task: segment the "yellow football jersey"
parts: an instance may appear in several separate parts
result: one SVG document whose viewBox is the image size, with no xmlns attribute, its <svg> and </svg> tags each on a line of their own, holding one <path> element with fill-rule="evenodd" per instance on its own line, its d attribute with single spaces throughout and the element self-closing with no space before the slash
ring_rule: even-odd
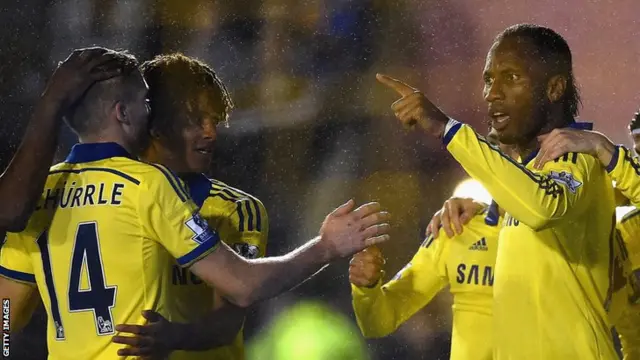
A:
<svg viewBox="0 0 640 360">
<path fill-rule="evenodd" d="M 10 279 L 36 284 L 48 314 L 48 346 L 50 359 L 118 359 L 117 352 L 123 346 L 111 342 L 115 324 L 144 324 L 146 320 L 141 315 L 142 310 L 153 309 L 168 317 L 166 295 L 170 286 L 169 267 L 174 258 L 185 268 L 212 251 L 220 239 L 198 215 L 197 209 L 176 177 L 162 166 L 145 164 L 131 158 L 127 151 L 115 143 L 76 144 L 65 161 L 52 167 L 41 198 L 25 230 L 20 233 L 8 234 L 0 254 L 0 274 Z"/>
<path fill-rule="evenodd" d="M 626 247 L 626 259 L 630 261 L 631 272 L 628 278 L 628 285 L 627 290 L 624 294 L 627 305 L 619 316 L 614 319 L 614 325 L 618 333 L 621 345 L 624 360 L 633 360 L 640 359 L 640 288 L 637 283 L 640 276 L 640 209 L 634 208 L 623 216 L 621 220 L 617 223 L 617 228 Z"/>
<path fill-rule="evenodd" d="M 640 163 L 637 157 L 632 156 L 632 152 L 623 146 L 617 146 L 611 160 L 606 169 L 615 183 L 615 188 L 618 190 L 634 205 L 640 204 Z"/>
<path fill-rule="evenodd" d="M 265 208 L 261 201 L 251 195 L 229 186 L 222 182 L 208 178 L 200 174 L 184 177 L 189 192 L 196 205 L 200 207 L 200 214 L 211 227 L 216 229 L 222 240 L 241 255 L 247 258 L 256 258 L 265 256 L 269 226 L 268 216 Z M 171 294 L 173 301 L 172 320 L 180 322 L 188 322 L 202 317 L 213 309 L 213 292 L 211 288 L 186 269 L 175 264 L 173 268 Z M 170 359 L 175 360 L 214 359 L 229 360 L 244 360 L 244 350 L 242 329 L 231 345 L 207 351 L 196 352 L 178 351 L 172 353 Z"/>
<path fill-rule="evenodd" d="M 441 228 L 438 238 L 428 237 L 408 264 L 391 280 L 382 286 L 378 283 L 374 288 L 362 288 L 352 285 L 353 306 L 359 327 L 366 337 L 383 337 L 393 332 L 403 323 L 431 301 L 435 295 L 448 285 L 453 296 L 453 319 L 451 353 L 451 360 L 472 360 L 492 359 L 492 298 L 499 229 L 499 216 L 497 207 L 494 202 L 486 214 L 478 214 L 465 226 L 462 233 L 449 239 Z"/>
<path fill-rule="evenodd" d="M 614 197 L 611 181 L 597 159 L 589 155 L 570 153 L 545 165 L 541 171 L 534 170 L 532 159 L 526 159 L 520 163 L 503 154 L 468 126 L 452 120 L 448 125 L 444 141 L 449 151 L 471 176 L 482 184 L 506 212 L 499 240 L 494 288 L 494 356 L 497 360 L 512 359 L 617 359 L 610 331 L 608 308 L 613 291 L 611 282 L 612 262 L 612 249 L 615 239 L 615 212 Z"/>
</svg>

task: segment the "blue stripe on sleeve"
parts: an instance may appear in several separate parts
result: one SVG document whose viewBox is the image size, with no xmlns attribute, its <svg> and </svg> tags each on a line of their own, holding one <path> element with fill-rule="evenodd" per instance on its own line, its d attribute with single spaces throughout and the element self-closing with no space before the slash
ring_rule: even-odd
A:
<svg viewBox="0 0 640 360">
<path fill-rule="evenodd" d="M 451 118 L 450 122 L 452 125 L 445 133 L 443 137 L 443 142 L 445 146 L 449 146 L 448 145 L 462 125 L 462 123 L 456 121 L 452 119 Z"/>
<path fill-rule="evenodd" d="M 18 271 L 13 270 L 0 266 L 0 275 L 4 276 L 11 279 L 23 282 L 36 283 L 35 275 Z"/>
<path fill-rule="evenodd" d="M 220 243 L 220 238 L 218 233 L 213 231 L 209 230 L 211 233 L 211 237 L 205 242 L 199 245 L 194 249 L 176 260 L 180 266 L 185 266 L 196 260 L 204 254 L 211 250 Z"/>
</svg>

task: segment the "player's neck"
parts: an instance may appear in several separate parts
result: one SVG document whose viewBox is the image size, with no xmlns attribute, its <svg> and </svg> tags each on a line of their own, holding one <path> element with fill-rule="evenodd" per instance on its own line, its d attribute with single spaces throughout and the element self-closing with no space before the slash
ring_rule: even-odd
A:
<svg viewBox="0 0 640 360">
<path fill-rule="evenodd" d="M 559 107 L 555 107 L 548 113 L 547 120 L 536 136 L 528 141 L 515 146 L 515 150 L 521 158 L 526 158 L 539 148 L 539 143 L 537 136 L 549 133 L 553 129 L 566 127 L 571 122 L 575 120 L 573 118 L 567 119 L 563 108 Z"/>
<path fill-rule="evenodd" d="M 109 136 L 105 134 L 94 134 L 90 135 L 85 135 L 79 136 L 79 142 L 87 144 L 94 143 L 115 143 L 121 146 L 130 153 L 133 154 L 133 150 L 131 146 L 125 141 L 119 137 Z"/>
</svg>

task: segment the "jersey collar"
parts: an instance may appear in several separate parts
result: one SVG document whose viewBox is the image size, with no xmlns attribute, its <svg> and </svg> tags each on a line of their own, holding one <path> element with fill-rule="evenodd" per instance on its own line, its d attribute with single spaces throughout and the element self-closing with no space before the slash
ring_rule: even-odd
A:
<svg viewBox="0 0 640 360">
<path fill-rule="evenodd" d="M 485 220 L 485 224 L 490 226 L 494 226 L 498 225 L 500 215 L 498 206 L 496 202 L 492 200 L 492 201 L 486 212 Z"/>
<path fill-rule="evenodd" d="M 189 192 L 190 196 L 196 205 L 200 208 L 208 197 L 210 192 L 211 187 L 211 183 L 209 179 L 203 174 L 192 174 L 184 176 L 181 176 L 182 180 L 186 182 Z"/>
<path fill-rule="evenodd" d="M 573 122 L 566 127 L 570 128 L 582 130 L 592 130 L 593 128 L 593 123 L 589 122 Z M 521 162 L 521 163 L 525 166 L 534 159 L 537 155 L 539 151 L 539 147 L 538 149 L 534 150 L 530 155 L 524 158 Z"/>
<path fill-rule="evenodd" d="M 108 142 L 106 143 L 80 143 L 73 146 L 65 161 L 67 163 L 73 163 L 71 164 L 90 162 L 102 160 L 114 157 L 125 157 L 133 159 L 135 158 L 119 144 L 112 142 Z"/>
</svg>

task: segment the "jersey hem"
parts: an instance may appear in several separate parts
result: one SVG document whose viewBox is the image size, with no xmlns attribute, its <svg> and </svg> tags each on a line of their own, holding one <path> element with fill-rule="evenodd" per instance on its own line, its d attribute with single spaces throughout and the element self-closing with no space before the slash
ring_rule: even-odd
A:
<svg viewBox="0 0 640 360">
<path fill-rule="evenodd" d="M 11 280 L 30 283 L 35 284 L 36 282 L 34 274 L 26 273 L 14 270 L 9 269 L 2 266 L 0 266 L 0 275 Z"/>
</svg>

